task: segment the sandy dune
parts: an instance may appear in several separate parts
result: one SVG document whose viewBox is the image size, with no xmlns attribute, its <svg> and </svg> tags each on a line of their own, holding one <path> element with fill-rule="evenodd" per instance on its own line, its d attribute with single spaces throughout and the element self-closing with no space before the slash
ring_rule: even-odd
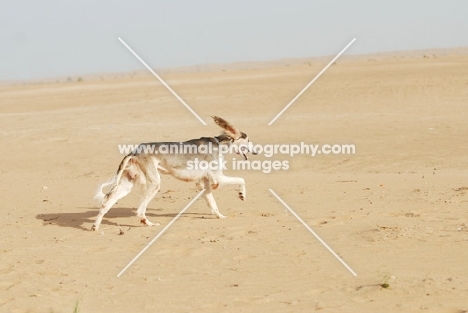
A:
<svg viewBox="0 0 468 313">
<path fill-rule="evenodd" d="M 161 75 L 209 125 L 204 127 L 153 77 L 143 74 L 68 82 L 6 85 L 0 87 L 2 214 L 0 238 L 0 312 L 95 312 L 346 312 L 466 312 L 468 308 L 468 141 L 468 53 L 452 53 L 448 49 L 444 54 L 418 53 L 340 58 L 272 127 L 266 124 L 326 65 L 327 59 L 264 64 L 260 67 L 219 66 L 209 71 L 168 72 Z M 274 156 L 279 160 L 288 160 L 291 168 L 266 174 L 259 170 L 226 172 L 246 179 L 248 200 L 241 202 L 234 187 L 223 187 L 215 193 L 221 213 L 230 217 L 222 220 L 213 218 L 203 200 L 199 200 L 118 279 L 117 274 L 197 193 L 195 186 L 164 176 L 161 191 L 149 206 L 147 216 L 162 226 L 150 227 L 140 226 L 134 212 L 140 200 L 137 191 L 120 201 L 105 217 L 99 233 L 89 231 L 98 209 L 92 199 L 96 185 L 110 178 L 122 158 L 116 145 L 155 141 L 177 141 L 219 134 L 219 128 L 211 122 L 209 115 L 221 115 L 249 135 L 258 144 L 336 144 L 348 143 L 356 145 L 356 155 Z M 358 274 L 354 277 L 269 193 L 270 188 L 285 200 Z M 269 160 L 264 155 L 250 159 Z M 125 234 L 119 236 L 119 224 Z"/>
</svg>

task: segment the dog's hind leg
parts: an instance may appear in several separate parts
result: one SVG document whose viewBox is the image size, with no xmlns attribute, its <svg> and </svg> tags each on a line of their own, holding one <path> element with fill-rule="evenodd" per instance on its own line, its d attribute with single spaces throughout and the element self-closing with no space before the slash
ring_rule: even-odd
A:
<svg viewBox="0 0 468 313">
<path fill-rule="evenodd" d="M 117 185 L 115 191 L 111 194 L 109 198 L 105 200 L 101 207 L 94 223 L 91 229 L 95 231 L 98 230 L 104 216 L 111 208 L 116 202 L 124 197 L 130 193 L 134 184 L 133 179 L 129 178 L 124 175 L 120 180 Z"/>
<path fill-rule="evenodd" d="M 146 187 L 146 191 L 143 199 L 137 211 L 137 215 L 140 219 L 140 223 L 150 226 L 159 225 L 159 223 L 155 224 L 149 221 L 145 214 L 147 206 L 151 200 L 155 197 L 157 193 L 160 189 L 160 185 L 158 184 L 148 184 Z"/>
<path fill-rule="evenodd" d="M 207 203 L 211 210 L 212 214 L 216 215 L 219 218 L 224 218 L 227 216 L 222 215 L 219 211 L 215 200 L 212 192 L 212 188 L 210 179 L 206 178 L 203 179 L 205 189 L 204 196 Z"/>
<path fill-rule="evenodd" d="M 158 170 L 158 165 L 154 163 L 153 164 L 149 163 L 147 167 L 146 180 L 146 191 L 137 211 L 137 215 L 140 219 L 140 223 L 150 226 L 159 225 L 159 223 L 154 224 L 148 220 L 145 213 L 146 213 L 147 206 L 151 200 L 155 197 L 157 193 L 160 189 L 160 181 L 161 179 Z"/>
</svg>

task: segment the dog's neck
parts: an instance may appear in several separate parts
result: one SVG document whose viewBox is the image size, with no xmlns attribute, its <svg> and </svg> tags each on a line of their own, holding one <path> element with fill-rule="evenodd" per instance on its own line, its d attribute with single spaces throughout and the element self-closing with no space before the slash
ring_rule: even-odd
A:
<svg viewBox="0 0 468 313">
<path fill-rule="evenodd" d="M 221 144 L 231 144 L 234 140 L 233 138 L 226 134 L 222 134 L 213 138 L 216 142 L 218 145 Z"/>
</svg>

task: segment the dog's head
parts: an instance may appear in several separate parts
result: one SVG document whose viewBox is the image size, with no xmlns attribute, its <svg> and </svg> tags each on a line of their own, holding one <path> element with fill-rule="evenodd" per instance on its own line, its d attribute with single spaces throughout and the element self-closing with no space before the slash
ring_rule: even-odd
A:
<svg viewBox="0 0 468 313">
<path fill-rule="evenodd" d="M 227 121 L 217 116 L 212 116 L 214 122 L 224 130 L 224 135 L 228 137 L 231 143 L 235 148 L 235 152 L 240 155 L 246 160 L 248 159 L 246 153 L 251 153 L 256 156 L 258 153 L 253 146 L 246 134 L 242 132 Z"/>
</svg>

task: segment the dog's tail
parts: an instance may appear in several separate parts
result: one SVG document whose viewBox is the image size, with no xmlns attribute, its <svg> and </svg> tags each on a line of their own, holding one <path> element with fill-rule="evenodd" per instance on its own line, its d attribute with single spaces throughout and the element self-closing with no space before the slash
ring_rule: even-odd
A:
<svg viewBox="0 0 468 313">
<path fill-rule="evenodd" d="M 101 203 L 101 204 L 115 193 L 116 190 L 121 178 L 123 173 L 126 168 L 128 163 L 132 157 L 132 155 L 127 155 L 121 162 L 118 169 L 117 173 L 108 181 L 98 186 L 98 188 L 94 197 L 94 199 Z M 107 187 L 111 186 L 109 192 L 105 193 L 104 195 L 103 189 Z"/>
</svg>

